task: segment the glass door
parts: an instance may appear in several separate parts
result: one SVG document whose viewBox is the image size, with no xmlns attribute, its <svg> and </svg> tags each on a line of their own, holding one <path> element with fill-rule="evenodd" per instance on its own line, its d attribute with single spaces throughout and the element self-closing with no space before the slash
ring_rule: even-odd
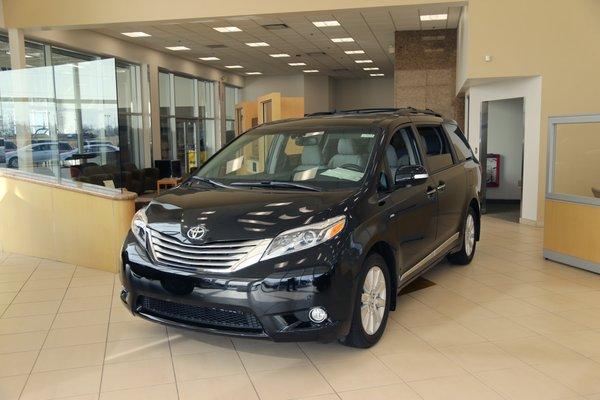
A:
<svg viewBox="0 0 600 400">
<path fill-rule="evenodd" d="M 181 161 L 184 168 L 185 173 L 188 173 L 191 169 L 199 166 L 200 135 L 199 134 L 198 123 L 196 120 L 184 119 L 176 119 L 176 137 L 177 159 Z"/>
</svg>

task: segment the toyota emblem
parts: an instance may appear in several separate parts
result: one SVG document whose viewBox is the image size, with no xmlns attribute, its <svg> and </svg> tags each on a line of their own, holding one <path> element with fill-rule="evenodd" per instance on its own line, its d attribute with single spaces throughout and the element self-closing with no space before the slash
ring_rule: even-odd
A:
<svg viewBox="0 0 600 400">
<path fill-rule="evenodd" d="M 199 225 L 197 226 L 191 227 L 187 232 L 188 239 L 189 238 L 195 240 L 200 240 L 205 236 L 207 232 L 207 228 L 203 225 Z"/>
</svg>

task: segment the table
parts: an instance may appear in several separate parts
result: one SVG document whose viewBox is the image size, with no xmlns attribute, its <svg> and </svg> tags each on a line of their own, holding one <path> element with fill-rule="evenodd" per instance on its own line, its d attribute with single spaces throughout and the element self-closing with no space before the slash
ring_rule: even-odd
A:
<svg viewBox="0 0 600 400">
<path fill-rule="evenodd" d="M 181 183 L 182 179 L 181 177 L 169 177 L 165 178 L 162 178 L 158 180 L 157 179 L 156 188 L 157 194 L 160 194 L 160 191 L 161 187 L 167 188 L 168 187 L 173 187 L 178 185 Z"/>
</svg>

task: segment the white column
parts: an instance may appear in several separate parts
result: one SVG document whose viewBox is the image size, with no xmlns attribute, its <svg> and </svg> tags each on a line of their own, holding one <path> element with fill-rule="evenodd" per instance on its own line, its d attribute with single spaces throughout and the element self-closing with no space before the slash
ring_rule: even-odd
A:
<svg viewBox="0 0 600 400">
<path fill-rule="evenodd" d="M 10 51 L 11 69 L 19 69 L 26 68 L 25 47 L 25 43 L 23 31 L 22 29 L 12 28 L 8 29 L 9 47 Z"/>
<path fill-rule="evenodd" d="M 152 156 L 153 134 L 152 129 L 154 125 L 152 120 L 151 105 L 152 101 L 150 75 L 150 66 L 147 64 L 142 64 L 140 69 L 141 93 L 142 132 L 143 162 L 143 167 L 152 167 Z"/>
<path fill-rule="evenodd" d="M 159 80 L 159 71 L 157 65 L 148 65 L 149 89 L 149 107 L 151 131 L 151 147 L 153 160 L 158 160 L 162 158 L 161 156 L 160 115 Z"/>
</svg>

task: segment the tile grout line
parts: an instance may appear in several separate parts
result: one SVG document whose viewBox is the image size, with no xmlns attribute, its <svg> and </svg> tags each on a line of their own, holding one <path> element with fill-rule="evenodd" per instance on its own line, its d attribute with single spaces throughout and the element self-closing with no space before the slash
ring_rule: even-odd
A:
<svg viewBox="0 0 600 400">
<path fill-rule="evenodd" d="M 179 384 L 177 378 L 177 376 L 174 364 L 173 354 L 171 344 L 171 338 L 170 333 L 168 327 L 165 326 L 165 328 L 169 350 L 171 365 L 173 372 L 174 382 L 177 395 L 177 398 L 180 399 Z"/>
<path fill-rule="evenodd" d="M 100 380 L 98 390 L 98 400 L 100 399 L 102 391 L 102 386 L 104 370 L 105 363 L 108 347 L 108 338 L 110 326 L 110 322 L 112 313 L 112 309 L 115 295 L 115 281 L 116 275 L 113 275 L 113 281 L 111 294 L 111 298 L 109 310 L 109 314 L 106 329 L 106 335 L 104 344 L 105 346 L 100 373 Z"/>
<path fill-rule="evenodd" d="M 244 370 L 247 377 L 251 384 L 258 399 L 262 399 L 256 387 L 254 382 L 247 369 L 241 357 L 235 344 L 235 341 L 230 338 L 229 339 L 232 344 L 234 350 Z"/>
<path fill-rule="evenodd" d="M 21 399 L 29 381 L 32 374 L 36 364 L 43 349 L 53 325 L 58 315 L 58 311 L 63 303 L 65 298 L 68 291 L 68 285 L 60 301 L 59 307 L 53 318 L 49 328 L 46 333 L 44 339 L 33 364 L 32 363 L 32 368 L 19 394 L 18 399 Z M 70 278 L 69 283 L 70 284 L 77 269 L 77 266 L 75 266 L 72 273 Z M 37 265 L 36 272 L 40 265 Z"/>
<path fill-rule="evenodd" d="M 324 380 L 331 389 L 336 396 L 341 399 L 340 395 L 339 394 L 332 385 L 326 378 L 317 366 L 304 350 L 297 342 L 296 344 L 299 349 L 305 356 L 309 362 L 315 369 Z"/>
<path fill-rule="evenodd" d="M 5 314 L 16 298 L 21 292 L 23 288 L 29 281 L 34 273 L 38 269 L 41 262 L 41 260 L 38 260 L 37 264 L 33 270 L 32 270 L 27 279 L 22 285 L 15 295 L 8 304 L 6 309 L 4 310 L 0 316 L 0 319 L 4 317 Z M 15 303 L 18 304 L 20 303 Z"/>
</svg>

